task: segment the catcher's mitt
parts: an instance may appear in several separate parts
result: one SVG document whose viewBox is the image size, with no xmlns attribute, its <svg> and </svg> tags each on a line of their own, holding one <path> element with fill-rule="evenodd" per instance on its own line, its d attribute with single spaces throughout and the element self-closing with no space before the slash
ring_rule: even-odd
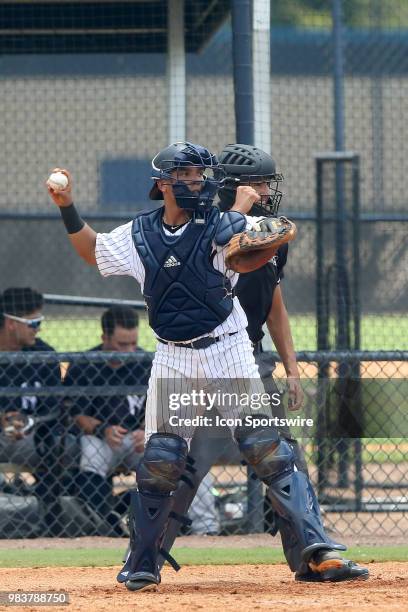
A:
<svg viewBox="0 0 408 612">
<path fill-rule="evenodd" d="M 291 241 L 296 237 L 297 230 L 295 224 L 285 217 L 282 216 L 278 218 L 269 218 L 265 219 L 258 224 L 259 230 L 250 230 L 234 235 L 228 245 L 225 260 L 227 268 L 235 271 L 241 273 L 251 272 L 265 265 L 282 245 Z"/>
</svg>

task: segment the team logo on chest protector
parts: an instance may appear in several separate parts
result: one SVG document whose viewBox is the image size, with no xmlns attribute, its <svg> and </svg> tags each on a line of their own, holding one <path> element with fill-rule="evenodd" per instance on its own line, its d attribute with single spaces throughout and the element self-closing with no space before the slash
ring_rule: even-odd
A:
<svg viewBox="0 0 408 612">
<path fill-rule="evenodd" d="M 170 255 L 167 259 L 163 265 L 164 268 L 168 268 L 178 266 L 182 265 L 181 264 L 181 263 L 174 255 Z"/>
</svg>

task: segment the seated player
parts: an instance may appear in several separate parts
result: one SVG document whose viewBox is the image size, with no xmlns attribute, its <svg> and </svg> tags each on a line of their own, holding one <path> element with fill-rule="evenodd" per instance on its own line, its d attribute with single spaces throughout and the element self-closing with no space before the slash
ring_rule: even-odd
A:
<svg viewBox="0 0 408 612">
<path fill-rule="evenodd" d="M 120 518 L 113 509 L 112 486 L 111 475 L 117 467 L 123 466 L 130 470 L 135 470 L 142 456 L 144 444 L 144 411 L 146 394 L 122 395 L 119 390 L 117 395 L 88 396 L 86 392 L 74 400 L 72 412 L 75 421 L 82 433 L 80 440 L 81 444 L 80 474 L 78 481 L 80 495 L 112 528 L 112 535 L 124 535 Z M 90 350 L 99 351 L 137 352 L 141 355 L 141 361 L 124 363 L 118 360 L 74 364 L 69 367 L 63 384 L 84 386 L 91 385 L 134 386 L 147 385 L 151 366 L 151 357 L 138 347 L 138 314 L 132 307 L 117 305 L 105 311 L 101 317 L 102 333 L 102 343 Z"/>
<path fill-rule="evenodd" d="M 75 462 L 76 448 L 71 437 L 65 436 L 65 451 L 61 454 L 60 443 L 60 436 L 62 432 L 60 402 L 59 398 L 52 396 L 38 396 L 31 391 L 26 395 L 15 397 L 0 397 L 0 461 L 17 463 L 33 468 L 38 482 L 36 490 L 44 504 L 45 520 L 49 534 L 54 535 L 60 532 L 61 526 L 58 521 L 59 507 L 57 499 L 60 485 L 60 472 L 63 463 L 65 467 Z M 7 288 L 0 297 L 0 351 L 53 351 L 53 348 L 37 337 L 42 321 L 43 296 L 32 288 Z M 52 363 L 12 364 L 0 369 L 0 387 L 30 387 L 57 386 L 61 384 L 60 366 L 57 358 Z"/>
</svg>

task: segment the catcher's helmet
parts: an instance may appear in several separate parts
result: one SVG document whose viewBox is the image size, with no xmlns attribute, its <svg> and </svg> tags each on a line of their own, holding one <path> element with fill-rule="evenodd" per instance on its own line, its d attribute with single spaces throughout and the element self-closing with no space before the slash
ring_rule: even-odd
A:
<svg viewBox="0 0 408 612">
<path fill-rule="evenodd" d="M 227 210 L 233 205 L 236 195 L 236 190 L 239 185 L 245 185 L 267 181 L 270 185 L 270 193 L 266 196 L 261 196 L 261 201 L 254 205 L 251 212 L 256 214 L 277 216 L 282 193 L 278 188 L 279 184 L 283 179 L 283 175 L 276 172 L 276 164 L 272 157 L 262 150 L 251 145 L 241 144 L 230 144 L 225 146 L 219 157 L 219 161 L 225 172 L 226 178 L 218 193 L 220 200 L 220 209 Z"/>
<path fill-rule="evenodd" d="M 177 203 L 180 208 L 197 211 L 211 206 L 217 190 L 221 186 L 224 172 L 220 165 L 216 156 L 203 146 L 185 142 L 178 142 L 168 146 L 157 154 L 152 161 L 152 173 L 151 177 L 155 182 L 149 194 L 151 200 L 163 200 L 163 195 L 157 184 L 157 180 L 170 180 Z M 190 190 L 185 180 L 178 180 L 176 170 L 192 166 L 203 168 L 205 172 L 200 191 L 195 191 Z"/>
</svg>

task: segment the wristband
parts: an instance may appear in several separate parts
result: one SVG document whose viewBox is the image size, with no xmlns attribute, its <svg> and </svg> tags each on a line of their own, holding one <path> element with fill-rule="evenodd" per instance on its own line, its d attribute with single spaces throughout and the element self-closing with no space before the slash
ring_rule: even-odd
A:
<svg viewBox="0 0 408 612">
<path fill-rule="evenodd" d="M 62 219 L 68 233 L 69 234 L 73 234 L 78 232 L 84 227 L 85 223 L 78 213 L 73 203 L 66 207 L 60 207 L 60 211 Z"/>
<path fill-rule="evenodd" d="M 106 430 L 109 426 L 109 424 L 105 423 L 100 423 L 95 427 L 92 434 L 100 439 L 104 439 L 105 437 L 105 432 Z"/>
</svg>

